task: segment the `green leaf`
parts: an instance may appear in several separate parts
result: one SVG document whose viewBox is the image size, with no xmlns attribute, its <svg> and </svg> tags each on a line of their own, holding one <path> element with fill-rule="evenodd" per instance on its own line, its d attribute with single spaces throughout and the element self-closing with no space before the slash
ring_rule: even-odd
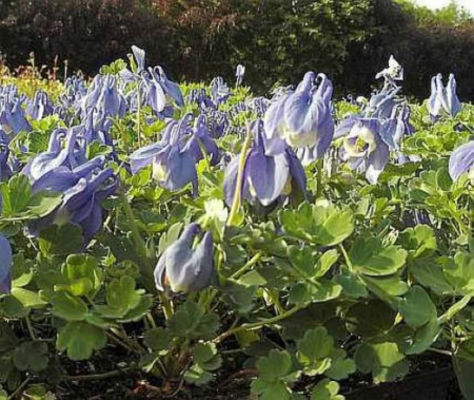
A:
<svg viewBox="0 0 474 400">
<path fill-rule="evenodd" d="M 310 302 L 324 302 L 338 298 L 342 291 L 342 287 L 334 282 L 327 280 L 322 280 L 318 281 L 305 283 L 298 283 L 291 288 L 288 301 L 293 304 L 302 304 Z"/>
<path fill-rule="evenodd" d="M 354 243 L 349 254 L 349 257 L 355 270 L 362 274 L 370 276 L 384 276 L 392 274 L 398 271 L 405 263 L 407 253 L 405 250 L 393 245 L 387 247 L 383 247 L 380 239 L 374 237 L 370 238 L 358 237 Z"/>
<path fill-rule="evenodd" d="M 437 312 L 436 307 L 429 296 L 423 288 L 419 286 L 412 286 L 403 300 L 399 300 L 399 311 L 407 324 L 415 328 L 418 328 L 437 318 Z"/>
<path fill-rule="evenodd" d="M 377 299 L 376 299 L 365 302 L 358 302 L 348 309 L 343 319 L 346 321 L 346 329 L 355 335 L 370 338 L 378 336 L 384 337 L 391 328 L 395 325 L 396 311 L 392 310 L 386 303 Z"/>
<path fill-rule="evenodd" d="M 24 342 L 15 348 L 13 355 L 13 362 L 15 365 L 15 367 L 21 371 L 27 371 L 38 372 L 43 370 L 47 367 L 48 361 L 48 347 L 46 343 L 42 342 Z"/>
<path fill-rule="evenodd" d="M 301 204 L 297 211 L 286 210 L 280 211 L 279 218 L 281 223 L 286 233 L 302 240 L 323 245 L 330 246 L 340 243 L 352 234 L 354 228 L 352 211 L 348 209 L 341 210 L 328 202 L 324 201 L 314 205 L 306 203 Z"/>
<path fill-rule="evenodd" d="M 194 347 L 193 354 L 193 358 L 194 362 L 207 371 L 212 371 L 217 369 L 221 366 L 222 362 L 222 358 L 217 352 L 215 344 L 211 343 L 199 343 Z"/>
<path fill-rule="evenodd" d="M 41 230 L 39 236 L 39 246 L 42 253 L 49 256 L 58 255 L 66 255 L 78 252 L 81 248 L 83 243 L 82 230 L 79 225 L 69 224 L 59 226 L 57 225 L 51 225 L 46 228 Z"/>
<path fill-rule="evenodd" d="M 437 244 L 433 229 L 427 225 L 418 225 L 413 228 L 408 228 L 401 233 L 401 243 L 405 249 L 409 250 L 409 255 L 411 259 L 422 257 L 426 257 L 432 255 L 437 248 Z"/>
<path fill-rule="evenodd" d="M 260 395 L 258 400 L 276 400 L 274 399 L 283 400 L 290 400 L 290 392 L 284 382 L 278 381 L 267 382 L 261 379 L 256 379 L 258 380 L 253 381 L 251 387 L 252 392 Z"/>
<path fill-rule="evenodd" d="M 0 192 L 2 199 L 2 215 L 8 217 L 17 215 L 25 211 L 28 204 L 31 198 L 31 187 L 27 175 L 17 174 L 11 178 L 9 182 L 0 184 Z"/>
<path fill-rule="evenodd" d="M 453 359 L 454 368 L 459 386 L 463 394 L 466 399 L 471 400 L 474 398 L 474 381 L 472 378 L 474 375 L 474 362 L 471 360 L 465 359 L 457 355 Z"/>
<path fill-rule="evenodd" d="M 61 288 L 61 290 L 67 290 L 72 294 L 78 296 L 83 296 L 89 294 L 92 290 L 96 290 L 100 287 L 102 279 L 102 271 L 98 266 L 98 260 L 91 256 L 84 254 L 73 254 L 68 257 L 62 269 L 62 274 L 69 283 L 65 285 L 57 285 L 57 288 Z"/>
<path fill-rule="evenodd" d="M 408 371 L 408 363 L 403 355 L 398 348 L 397 344 L 392 342 L 386 342 L 384 343 L 374 343 L 376 344 L 364 343 L 358 347 L 355 354 L 355 361 L 359 370 L 364 373 L 372 373 L 373 378 L 375 383 L 390 381 L 393 381 L 406 375 Z"/>
<path fill-rule="evenodd" d="M 129 276 L 125 275 L 118 279 L 112 281 L 107 287 L 106 297 L 107 299 L 107 303 L 110 307 L 121 310 L 129 310 L 135 308 L 139 304 L 140 300 L 140 294 L 143 293 L 143 290 L 135 290 L 136 283 L 134 279 Z"/>
<path fill-rule="evenodd" d="M 268 356 L 259 358 L 256 364 L 257 369 L 261 378 L 266 381 L 274 381 L 280 378 L 282 378 L 289 374 L 292 366 L 291 355 L 285 350 L 281 351 L 273 349 L 269 352 Z"/>
<path fill-rule="evenodd" d="M 33 268 L 33 262 L 30 260 L 26 260 L 23 253 L 18 253 L 13 256 L 12 275 L 12 287 L 23 287 L 28 285 L 32 280 L 34 275 Z"/>
<path fill-rule="evenodd" d="M 147 347 L 155 351 L 159 351 L 168 349 L 171 339 L 170 333 L 165 329 L 161 327 L 156 328 L 152 329 L 146 331 L 144 337 L 144 342 Z"/>
<path fill-rule="evenodd" d="M 324 373 L 331 365 L 331 361 L 330 356 L 334 349 L 334 340 L 323 326 L 307 331 L 302 339 L 298 343 L 298 352 L 297 354 L 299 362 L 304 366 L 306 374 L 312 376 Z"/>
<path fill-rule="evenodd" d="M 200 386 L 204 385 L 210 382 L 213 377 L 211 373 L 205 370 L 198 364 L 194 364 L 185 372 L 184 377 L 186 382 Z"/>
<path fill-rule="evenodd" d="M 159 242 L 159 255 L 163 254 L 163 253 L 169 245 L 170 245 L 179 238 L 179 235 L 183 226 L 183 223 L 179 222 L 177 222 L 170 227 L 167 232 L 161 235 Z"/>
<path fill-rule="evenodd" d="M 11 295 L 15 298 L 21 303 L 23 307 L 33 307 L 33 308 L 45 306 L 46 302 L 41 299 L 38 293 L 22 288 L 13 287 L 11 291 Z"/>
<path fill-rule="evenodd" d="M 323 277 L 335 263 L 339 259 L 339 254 L 336 249 L 332 249 L 327 251 L 319 258 L 315 267 L 316 273 L 315 271 L 314 277 L 317 278 Z"/>
<path fill-rule="evenodd" d="M 353 359 L 345 358 L 343 359 L 337 359 L 332 361 L 329 369 L 325 371 L 325 375 L 332 379 L 336 380 L 340 380 L 347 379 L 351 375 L 356 372 L 356 365 Z"/>
<path fill-rule="evenodd" d="M 68 293 L 64 292 L 60 292 L 55 294 L 54 294 L 50 301 L 53 306 L 53 314 L 67 321 L 81 321 L 85 318 L 88 311 L 87 304 L 83 300 Z"/>
<path fill-rule="evenodd" d="M 99 350 L 105 346 L 107 339 L 105 332 L 101 329 L 85 322 L 68 322 L 68 324 L 59 330 L 56 344 L 59 351 L 66 351 L 69 358 L 74 361 L 85 360 L 90 358 L 94 350 Z"/>
<path fill-rule="evenodd" d="M 339 284 L 342 288 L 345 295 L 353 298 L 368 297 L 368 292 L 363 282 L 359 276 L 352 274 L 349 270 L 345 268 L 341 268 L 341 273 L 335 277 L 335 282 Z"/>
<path fill-rule="evenodd" d="M 219 327 L 219 317 L 214 313 L 210 313 L 204 314 L 198 305 L 191 301 L 187 301 L 179 307 L 175 313 L 168 321 L 168 327 L 173 334 L 180 337 L 192 339 L 211 339 L 216 333 Z"/>
<path fill-rule="evenodd" d="M 443 271 L 447 281 L 455 288 L 456 292 L 462 295 L 474 295 L 474 257 L 472 253 L 470 253 L 459 251 L 454 255 L 454 262 L 444 266 Z"/>
<path fill-rule="evenodd" d="M 329 379 L 324 379 L 319 382 L 312 391 L 311 400 L 344 400 L 343 396 L 338 394 L 340 387 L 338 383 L 334 381 L 330 381 Z"/>
</svg>

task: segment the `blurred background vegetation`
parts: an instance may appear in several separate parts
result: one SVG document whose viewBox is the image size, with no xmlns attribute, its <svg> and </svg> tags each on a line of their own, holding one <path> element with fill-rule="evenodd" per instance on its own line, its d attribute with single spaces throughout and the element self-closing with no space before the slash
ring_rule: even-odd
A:
<svg viewBox="0 0 474 400">
<path fill-rule="evenodd" d="M 0 0 L 0 51 L 10 69 L 26 63 L 33 51 L 36 65 L 57 66 L 53 73 L 63 74 L 66 59 L 69 71 L 81 69 L 86 75 L 96 73 L 102 65 L 127 54 L 132 43 L 146 49 L 149 65 L 162 64 L 174 80 L 207 80 L 219 74 L 232 82 L 237 63 L 246 65 L 246 82 L 258 93 L 267 93 L 274 84 L 287 84 L 297 82 L 308 69 L 326 73 L 334 80 L 338 93 L 369 94 L 375 73 L 385 67 L 390 53 L 405 67 L 404 93 L 420 98 L 428 97 L 430 77 L 436 73 L 455 72 L 458 82 L 458 91 L 463 101 L 472 101 L 474 97 L 474 18 L 454 3 L 438 11 L 416 6 L 409 0 L 116 0 Z"/>
</svg>

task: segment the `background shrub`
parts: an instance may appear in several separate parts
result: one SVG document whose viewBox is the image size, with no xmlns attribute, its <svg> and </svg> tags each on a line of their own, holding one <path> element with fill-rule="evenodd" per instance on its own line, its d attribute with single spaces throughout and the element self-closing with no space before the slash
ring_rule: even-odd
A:
<svg viewBox="0 0 474 400">
<path fill-rule="evenodd" d="M 424 99 L 428 94 L 430 77 L 437 72 L 457 74 L 460 97 L 466 101 L 474 99 L 474 77 L 470 69 L 474 62 L 474 23 L 472 17 L 454 5 L 437 12 L 414 6 L 407 0 L 300 0 L 291 2 L 274 0 L 0 0 L 0 50 L 8 55 L 8 65 L 16 66 L 26 62 L 29 52 L 34 51 L 38 63 L 52 64 L 56 54 L 61 60 L 68 59 L 72 69 L 80 69 L 87 73 L 96 73 L 100 66 L 128 53 L 131 45 L 136 44 L 146 49 L 150 64 L 160 63 L 177 79 L 195 80 L 210 79 L 219 74 L 232 81 L 236 63 L 243 63 L 247 66 L 246 82 L 261 92 L 269 90 L 273 83 L 288 84 L 295 82 L 309 69 L 326 72 L 335 80 L 338 93 L 351 92 L 365 94 L 373 82 L 375 73 L 385 66 L 389 55 L 393 53 L 407 71 L 404 89 L 408 94 Z"/>
</svg>

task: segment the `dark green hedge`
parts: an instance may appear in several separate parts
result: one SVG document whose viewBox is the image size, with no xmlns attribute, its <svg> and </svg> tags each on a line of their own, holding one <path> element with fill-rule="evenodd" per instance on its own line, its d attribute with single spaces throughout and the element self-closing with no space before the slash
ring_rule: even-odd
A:
<svg viewBox="0 0 474 400">
<path fill-rule="evenodd" d="M 390 0 L 159 0 L 0 0 L 0 50 L 8 55 L 8 63 L 13 66 L 25 63 L 31 50 L 35 52 L 37 62 L 51 64 L 55 56 L 70 60 L 70 67 L 89 73 L 96 72 L 100 66 L 128 53 L 132 43 L 146 49 L 151 63 L 163 64 L 175 79 L 199 80 L 209 79 L 218 74 L 233 80 L 234 65 L 241 62 L 247 66 L 246 81 L 258 91 L 267 91 L 275 82 L 286 84 L 297 81 L 308 68 L 326 72 L 334 79 L 338 93 L 368 93 L 376 72 L 383 68 L 392 52 L 406 70 L 405 92 L 420 98 L 428 96 L 430 76 L 438 72 L 446 73 L 454 72 L 458 79 L 460 96 L 464 100 L 474 100 L 474 76 L 471 69 L 474 64 L 474 22 L 468 18 L 455 25 L 430 21 L 421 25 L 413 14 L 407 14 L 406 9 Z"/>
</svg>

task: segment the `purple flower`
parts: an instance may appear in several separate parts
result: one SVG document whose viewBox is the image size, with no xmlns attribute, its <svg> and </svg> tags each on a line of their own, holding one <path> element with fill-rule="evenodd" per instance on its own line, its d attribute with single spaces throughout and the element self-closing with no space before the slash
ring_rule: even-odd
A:
<svg viewBox="0 0 474 400">
<path fill-rule="evenodd" d="M 191 138 L 189 138 L 184 149 L 192 154 L 196 162 L 200 161 L 204 156 L 203 149 L 206 154 L 211 156 L 210 161 L 211 165 L 216 165 L 219 160 L 219 150 L 214 140 L 210 135 L 207 126 L 207 119 L 205 115 L 200 115 L 195 121 L 194 128 L 190 134 Z M 193 117 L 191 113 L 189 117 Z"/>
<path fill-rule="evenodd" d="M 388 128 L 375 118 L 360 118 L 349 117 L 351 123 L 344 123 L 347 134 L 344 139 L 343 146 L 341 152 L 342 158 L 350 163 L 351 167 L 359 172 L 364 172 L 367 179 L 371 184 L 375 184 L 381 172 L 382 172 L 389 160 L 389 145 L 386 141 L 390 135 L 384 131 Z"/>
<path fill-rule="evenodd" d="M 263 206 L 267 206 L 283 195 L 290 195 L 293 189 L 298 188 L 304 193 L 306 189 L 306 178 L 304 170 L 300 162 L 292 150 L 279 138 L 271 139 L 266 138 L 263 129 L 263 123 L 260 119 L 253 122 L 250 129 L 254 135 L 254 143 L 247 156 L 243 172 L 242 189 L 242 196 L 251 202 L 258 200 Z M 240 156 L 236 156 L 228 165 L 225 172 L 224 183 L 225 200 L 228 205 L 232 204 L 236 188 Z"/>
<path fill-rule="evenodd" d="M 140 148 L 130 155 L 131 172 L 134 173 L 150 164 L 153 166 L 153 176 L 157 181 L 159 185 L 171 191 L 176 191 L 191 183 L 193 188 L 193 194 L 197 196 L 198 188 L 197 173 L 195 163 L 195 159 L 190 149 L 183 140 L 188 122 L 188 118 L 186 115 L 179 123 L 175 121 L 171 121 L 165 130 L 162 138 L 160 142 Z"/>
<path fill-rule="evenodd" d="M 50 171 L 62 166 L 73 169 L 86 161 L 85 152 L 85 148 L 80 145 L 77 139 L 77 130 L 71 129 L 67 131 L 63 129 L 57 129 L 51 134 L 49 145 L 47 151 L 39 154 L 28 161 L 22 172 L 26 175 L 33 181 L 37 180 L 43 175 Z M 65 145 L 63 149 L 62 146 L 63 141 Z"/>
<path fill-rule="evenodd" d="M 38 90 L 35 94 L 34 99 L 27 102 L 26 111 L 25 109 L 27 115 L 36 120 L 38 120 L 50 115 L 53 113 L 53 106 L 47 94 L 43 90 Z"/>
<path fill-rule="evenodd" d="M 265 130 L 269 138 L 281 137 L 291 146 L 298 148 L 316 148 L 316 157 L 322 157 L 329 147 L 334 133 L 334 123 L 332 115 L 332 105 L 331 100 L 333 89 L 332 83 L 323 73 L 316 76 L 314 72 L 307 72 L 293 93 L 292 91 L 277 96 L 266 112 L 264 120 Z"/>
<path fill-rule="evenodd" d="M 438 74 L 431 79 L 431 94 L 427 104 L 432 120 L 435 120 L 440 117 L 443 110 L 448 114 L 453 117 L 461 111 L 461 104 L 456 93 L 456 81 L 453 74 L 450 74 L 446 88 L 443 84 L 441 74 Z"/>
<path fill-rule="evenodd" d="M 63 166 L 50 170 L 33 183 L 32 188 L 33 193 L 41 191 L 51 191 L 63 193 L 62 203 L 52 213 L 29 224 L 30 234 L 37 235 L 41 229 L 52 224 L 60 225 L 66 223 L 73 223 L 81 226 L 84 238 L 84 243 L 88 243 L 101 226 L 103 218 L 102 201 L 115 192 L 118 182 L 111 168 L 105 168 L 105 157 L 98 156 L 73 169 Z"/>
<path fill-rule="evenodd" d="M 12 254 L 12 250 L 9 242 L 0 232 L 0 293 L 10 293 L 11 287 L 11 269 L 13 262 Z"/>
<path fill-rule="evenodd" d="M 226 101 L 230 97 L 231 93 L 226 83 L 222 77 L 217 77 L 212 80 L 210 85 L 211 97 L 214 103 L 214 104 L 218 105 Z"/>
<path fill-rule="evenodd" d="M 17 134 L 22 131 L 30 132 L 32 128 L 26 119 L 22 104 L 25 98 L 15 98 L 10 101 L 9 102 L 5 97 L 1 103 L 0 101 L 0 126 L 7 134 L 12 136 Z"/>
<path fill-rule="evenodd" d="M 9 164 L 9 157 L 10 153 L 9 148 L 9 142 L 7 137 L 5 133 L 0 128 L 0 182 L 10 178 L 12 174 L 12 170 Z"/>
<path fill-rule="evenodd" d="M 88 91 L 87 95 L 82 98 L 82 103 L 81 107 L 83 117 L 91 110 L 95 110 L 102 113 L 106 116 L 114 117 L 118 116 L 122 118 L 127 110 L 127 104 L 124 96 L 117 86 L 117 80 L 114 76 L 108 75 L 97 75 L 94 79 Z"/>
<path fill-rule="evenodd" d="M 187 293 L 202 290 L 210 285 L 214 272 L 214 261 L 212 236 L 210 232 L 205 232 L 200 243 L 193 249 L 193 244 L 195 237 L 199 235 L 201 231 L 200 225 L 193 223 L 185 228 L 178 240 L 168 247 L 161 256 L 156 266 L 154 273 L 156 286 L 159 291 L 164 291 L 168 285 L 173 292 L 182 292 Z"/>
<path fill-rule="evenodd" d="M 471 178 L 474 178 L 474 140 L 471 141 L 462 145 L 453 151 L 450 157 L 449 162 L 449 173 L 454 182 L 455 181 L 458 180 L 461 175 L 469 171 Z"/>
</svg>

